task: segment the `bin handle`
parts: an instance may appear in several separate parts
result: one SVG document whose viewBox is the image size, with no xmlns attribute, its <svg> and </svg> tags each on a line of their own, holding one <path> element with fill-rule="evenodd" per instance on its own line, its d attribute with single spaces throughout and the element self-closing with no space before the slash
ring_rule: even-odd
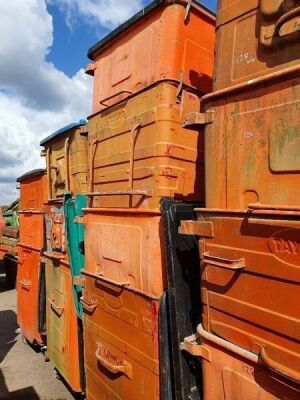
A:
<svg viewBox="0 0 300 400">
<path fill-rule="evenodd" d="M 97 307 L 97 300 L 92 301 L 90 302 L 86 299 L 83 297 L 80 298 L 80 303 L 81 303 L 85 311 L 90 312 L 88 313 L 93 313 Z"/>
<path fill-rule="evenodd" d="M 290 227 L 299 227 L 300 222 L 299 219 L 294 220 L 290 219 L 292 220 L 285 219 L 287 220 L 281 219 L 275 219 L 257 218 L 251 217 L 247 219 L 248 224 L 259 225 L 277 226 Z"/>
<path fill-rule="evenodd" d="M 131 135 L 130 156 L 129 179 L 129 190 L 133 192 L 133 180 L 134 158 L 134 149 L 136 141 L 137 136 L 135 136 L 136 131 L 141 127 L 141 120 L 132 127 L 130 134 Z M 94 140 L 93 140 L 90 146 L 91 146 L 90 166 L 89 167 L 90 172 L 89 187 L 89 193 L 93 193 L 94 175 L 94 155 L 95 157 L 94 149 L 95 145 L 103 141 L 103 138 L 102 140 L 98 138 Z"/>
<path fill-rule="evenodd" d="M 273 360 L 267 355 L 266 350 L 266 349 L 262 347 L 261 350 L 260 354 L 260 358 L 264 365 L 271 370 L 272 370 L 283 376 L 292 380 L 298 383 L 300 382 L 300 372 L 293 371 L 292 369 L 287 368 L 281 364 Z"/>
<path fill-rule="evenodd" d="M 133 184 L 134 164 L 134 156 L 135 146 L 137 138 L 137 134 L 141 126 L 141 120 L 132 127 L 130 134 L 131 136 L 130 155 L 130 159 L 129 178 L 129 190 L 133 191 Z"/>
<path fill-rule="evenodd" d="M 64 259 L 65 256 L 63 255 L 58 255 L 53 253 L 53 254 L 46 252 L 44 254 L 46 257 L 54 259 L 59 261 Z"/>
<path fill-rule="evenodd" d="M 112 95 L 100 101 L 100 104 L 106 107 L 108 107 L 108 104 L 106 104 L 107 101 L 112 99 L 124 93 L 129 94 L 127 95 L 132 95 L 133 93 L 132 91 L 124 89 L 124 90 L 119 91 Z"/>
<path fill-rule="evenodd" d="M 69 153 L 70 137 L 67 137 L 65 141 L 64 149 L 65 155 L 66 174 L 66 190 L 67 192 L 70 191 L 70 187 L 69 170 Z"/>
<path fill-rule="evenodd" d="M 300 15 L 300 8 L 299 6 L 289 11 L 283 15 L 279 18 L 275 25 L 274 30 L 266 39 L 266 37 L 262 31 L 263 35 L 263 36 L 261 40 L 262 44 L 269 47 L 272 47 L 274 43 L 278 43 L 279 41 L 284 39 L 284 36 L 287 36 L 293 34 L 299 33 L 298 29 L 294 29 L 294 31 L 282 36 L 279 35 L 280 31 L 284 24 L 288 22 L 292 19 Z"/>
<path fill-rule="evenodd" d="M 300 14 L 300 6 L 293 9 L 286 13 L 278 19 L 277 23 L 276 23 L 274 31 L 274 35 L 278 36 L 279 34 L 279 32 L 283 25 L 288 22 L 295 17 L 299 16 Z"/>
<path fill-rule="evenodd" d="M 29 280 L 24 279 L 20 281 L 20 283 L 22 287 L 27 289 L 30 290 L 32 285 L 32 282 Z"/>
<path fill-rule="evenodd" d="M 128 281 L 121 282 L 111 279 L 105 277 L 99 274 L 97 274 L 101 276 L 97 277 L 97 280 L 102 280 L 108 283 L 113 284 L 120 287 L 130 286 L 130 282 Z"/>
<path fill-rule="evenodd" d="M 22 265 L 23 265 L 26 259 L 25 257 L 18 257 L 18 263 Z"/>
<path fill-rule="evenodd" d="M 129 377 L 131 377 L 131 366 L 123 360 L 123 364 L 120 365 L 111 363 L 104 357 L 100 354 L 101 347 L 98 347 L 95 353 L 95 355 L 97 359 L 101 364 L 102 365 L 112 373 L 114 374 L 118 374 L 120 373 L 125 375 Z"/>
<path fill-rule="evenodd" d="M 62 315 L 64 311 L 64 307 L 57 306 L 54 299 L 48 298 L 48 300 L 50 304 L 50 306 L 53 310 L 55 312 L 60 316 Z"/>
<path fill-rule="evenodd" d="M 236 271 L 242 270 L 246 268 L 245 262 L 245 258 L 235 259 L 229 259 L 221 257 L 211 255 L 207 252 L 203 254 L 203 263 L 205 263 L 211 266 L 213 266 L 225 269 Z"/>
</svg>

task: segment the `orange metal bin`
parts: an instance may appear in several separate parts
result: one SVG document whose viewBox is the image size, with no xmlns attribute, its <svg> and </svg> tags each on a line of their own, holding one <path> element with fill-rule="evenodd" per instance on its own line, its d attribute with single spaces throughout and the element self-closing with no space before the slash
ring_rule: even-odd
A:
<svg viewBox="0 0 300 400">
<path fill-rule="evenodd" d="M 295 400 L 299 399 L 300 393 L 300 386 L 296 383 L 279 376 L 274 372 L 265 369 L 258 356 L 212 334 L 205 331 L 200 324 L 198 328 L 199 342 L 198 352 L 202 354 L 203 378 L 204 378 L 203 393 L 203 400 L 283 400 Z"/>
<path fill-rule="evenodd" d="M 197 222 L 182 222 L 181 231 L 198 235 L 201 261 L 202 285 L 203 319 L 204 328 L 209 332 L 258 355 L 262 366 L 267 370 L 276 371 L 277 375 L 300 384 L 300 309 L 297 305 L 300 287 L 299 250 L 300 212 L 272 211 L 255 211 L 251 212 L 197 209 Z"/>
<path fill-rule="evenodd" d="M 78 123 L 74 123 L 63 128 L 57 131 L 39 143 L 44 147 L 42 155 L 46 156 L 47 162 L 48 190 L 48 200 L 52 200 L 63 197 L 64 193 L 70 191 L 75 194 L 86 193 L 87 189 L 87 141 L 86 122 L 82 120 Z"/>
<path fill-rule="evenodd" d="M 45 338 L 40 331 L 40 301 L 41 267 L 41 262 L 40 253 L 45 245 L 45 234 L 44 223 L 45 203 L 47 196 L 47 182 L 46 171 L 41 169 L 28 172 L 17 180 L 20 184 L 20 205 L 21 209 L 19 214 L 20 234 L 20 242 L 18 248 L 17 294 L 17 318 L 23 334 L 26 339 L 30 342 L 39 345 L 43 345 Z"/>
<path fill-rule="evenodd" d="M 60 259 L 58 255 L 46 253 L 44 253 L 46 266 L 46 297 L 47 303 L 46 316 L 47 338 L 47 354 L 58 370 L 70 386 L 73 391 L 78 392 L 82 392 L 84 388 L 82 377 L 80 354 L 80 343 L 79 326 L 76 313 L 72 289 L 72 280 L 70 271 L 70 267 L 67 261 Z"/>
<path fill-rule="evenodd" d="M 43 249 L 45 244 L 44 225 L 44 212 L 37 210 L 22 210 L 19 212 L 20 234 L 20 244 L 39 250 Z"/>
<path fill-rule="evenodd" d="M 118 209 L 85 209 L 84 224 L 85 222 L 85 243 L 86 265 L 85 270 L 98 276 L 103 280 L 120 285 L 155 296 L 161 296 L 164 288 L 165 270 L 165 263 L 163 258 L 161 216 L 158 211 L 149 211 Z"/>
<path fill-rule="evenodd" d="M 19 244 L 18 249 L 18 259 L 17 282 L 17 316 L 18 324 L 20 327 L 24 336 L 30 343 L 42 346 L 45 342 L 45 337 L 40 333 L 39 324 L 39 306 L 40 302 L 39 298 L 40 272 L 40 251 Z"/>
<path fill-rule="evenodd" d="M 176 199 L 189 201 L 204 198 L 203 134 L 192 130 L 182 128 L 181 124 L 187 113 L 198 111 L 200 106 L 200 95 L 176 81 L 160 81 L 136 95 L 129 98 L 125 101 L 89 118 L 89 150 L 90 176 L 89 180 L 90 206 L 95 207 L 125 207 L 158 209 L 161 197 L 172 197 Z"/>
<path fill-rule="evenodd" d="M 82 352 L 82 335 L 80 323 L 77 318 L 73 294 L 73 282 L 70 269 L 65 230 L 64 207 L 62 198 L 55 201 L 52 201 L 46 205 L 46 228 L 47 250 L 44 254 L 46 266 L 46 294 L 47 308 L 46 316 L 47 338 L 47 354 L 58 370 L 70 386 L 74 392 L 80 392 L 84 391 L 84 382 Z"/>
<path fill-rule="evenodd" d="M 299 40 L 300 35 L 298 28 L 300 13 L 299 5 L 297 1 L 276 0 L 272 1 L 268 0 L 219 0 L 216 36 L 217 43 L 216 50 L 216 60 L 214 74 L 214 91 L 235 86 L 242 83 L 251 84 L 251 80 L 261 77 L 271 73 L 276 73 L 283 69 L 297 66 L 299 62 L 300 47 Z"/>
<path fill-rule="evenodd" d="M 300 87 L 300 54 L 299 33 L 294 30 L 300 20 L 300 8 L 295 1 L 241 1 L 225 0 L 220 2 L 218 21 L 218 41 L 216 63 L 216 83 L 213 92 L 202 99 L 202 114 L 198 115 L 197 120 L 206 125 L 205 134 L 206 206 L 210 208 L 244 209 L 258 207 L 265 209 L 273 208 L 289 209 L 289 207 L 299 207 L 300 183 L 299 178 L 300 166 L 298 152 L 300 140 L 300 109 L 299 105 Z M 187 128 L 194 121 L 188 116 L 185 124 Z M 235 53 L 231 54 L 231 47 Z M 272 39 L 269 43 L 269 34 Z"/>
<path fill-rule="evenodd" d="M 36 169 L 25 174 L 16 180 L 20 185 L 20 210 L 24 211 L 27 210 L 35 210 L 44 211 L 44 204 L 47 198 L 48 193 L 47 188 L 47 177 L 45 169 Z"/>
<path fill-rule="evenodd" d="M 34 249 L 38 251 L 43 249 L 45 244 L 44 213 L 45 215 L 45 203 L 47 199 L 47 182 L 46 170 L 42 169 L 39 169 L 28 172 L 16 180 L 20 185 L 20 210 L 19 214 L 20 236 L 20 244 Z"/>
<path fill-rule="evenodd" d="M 210 114 L 213 120 L 206 128 L 205 132 L 206 186 L 206 206 L 212 208 L 245 209 L 249 208 L 276 209 L 299 209 L 300 183 L 300 167 L 298 153 L 300 138 L 300 108 L 299 104 L 300 90 L 300 65 L 297 75 L 289 74 L 287 69 L 280 80 L 276 81 L 266 79 L 264 85 L 252 84 L 240 91 L 220 94 L 216 93 L 205 100 L 206 115 Z"/>
<path fill-rule="evenodd" d="M 84 311 L 84 337 L 87 384 L 87 399 L 91 400 L 102 399 L 132 399 L 159 400 L 159 371 L 158 348 L 158 299 L 131 290 L 105 281 L 100 277 L 83 270 L 85 290 L 82 300 Z"/>
<path fill-rule="evenodd" d="M 100 41 L 88 51 L 88 55 L 95 63 L 87 66 L 87 73 L 94 76 L 93 107 L 93 112 L 99 111 L 159 80 L 167 78 L 178 80 L 185 84 L 198 89 L 203 93 L 211 91 L 211 78 L 213 66 L 215 27 L 215 15 L 196 1 L 180 1 L 176 2 L 168 0 L 156 0 Z"/>
</svg>

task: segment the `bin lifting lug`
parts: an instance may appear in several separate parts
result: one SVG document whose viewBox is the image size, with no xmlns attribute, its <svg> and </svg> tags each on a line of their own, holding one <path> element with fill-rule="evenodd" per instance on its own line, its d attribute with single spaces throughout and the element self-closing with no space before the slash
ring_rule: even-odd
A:
<svg viewBox="0 0 300 400">
<path fill-rule="evenodd" d="M 205 113 L 203 113 L 193 112 L 188 114 L 182 124 L 182 127 L 185 128 L 191 129 L 198 130 L 201 126 L 213 123 L 214 121 L 214 111 L 209 111 Z"/>
<path fill-rule="evenodd" d="M 203 358 L 208 361 L 211 362 L 211 353 L 209 349 L 206 346 L 199 344 L 196 335 L 194 335 L 184 338 L 184 340 L 180 345 L 180 349 L 187 352 L 193 356 L 199 357 Z"/>
<path fill-rule="evenodd" d="M 213 238 L 214 236 L 214 225 L 212 221 L 196 221 L 182 220 L 178 229 L 178 233 L 180 234 L 187 235 L 191 235 L 204 237 Z"/>
</svg>

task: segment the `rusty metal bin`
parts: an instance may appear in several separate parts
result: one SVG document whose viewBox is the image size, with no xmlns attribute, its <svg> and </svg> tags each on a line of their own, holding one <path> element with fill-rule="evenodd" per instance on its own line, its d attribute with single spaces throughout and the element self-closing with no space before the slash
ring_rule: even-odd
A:
<svg viewBox="0 0 300 400">
<path fill-rule="evenodd" d="M 18 246 L 18 262 L 17 285 L 17 319 L 23 335 L 30 343 L 41 346 L 45 343 L 45 336 L 40 333 L 39 323 L 41 316 L 45 311 L 39 307 L 40 303 L 41 267 L 41 259 L 40 254 L 45 245 L 45 232 L 44 225 L 45 203 L 47 199 L 47 180 L 46 171 L 41 169 L 28 172 L 16 180 L 20 185 L 20 205 L 21 209 L 19 213 L 20 239 Z"/>
<path fill-rule="evenodd" d="M 85 236 L 86 272 L 94 273 L 104 281 L 130 288 L 151 295 L 161 297 L 165 284 L 165 268 L 163 246 L 163 235 L 161 223 L 161 216 L 159 212 L 134 210 L 96 209 L 84 209 Z"/>
<path fill-rule="evenodd" d="M 299 255 L 300 212 L 284 211 L 252 211 L 254 212 L 197 209 L 197 222 L 181 222 L 181 232 L 198 235 L 201 261 L 201 284 L 203 308 L 203 323 L 205 330 L 259 356 L 260 364 L 266 369 L 288 380 L 300 383 L 300 329 L 300 309 L 296 306 L 300 288 Z"/>
<path fill-rule="evenodd" d="M 206 186 L 206 206 L 210 208 L 245 209 L 259 208 L 264 209 L 299 209 L 300 183 L 300 166 L 298 158 L 300 113 L 299 101 L 300 91 L 300 66 L 297 75 L 290 74 L 287 69 L 279 80 L 275 80 L 266 78 L 264 84 L 250 84 L 240 90 L 213 94 L 205 99 L 206 118 L 209 114 L 212 120 L 206 127 L 205 132 Z"/>
<path fill-rule="evenodd" d="M 18 244 L 18 260 L 17 283 L 17 322 L 21 329 L 23 335 L 30 343 L 41 346 L 45 343 L 45 336 L 41 335 L 39 328 L 40 311 L 39 306 L 40 268 L 41 264 L 40 251 L 26 246 Z"/>
<path fill-rule="evenodd" d="M 279 377 L 275 372 L 265 369 L 257 355 L 251 352 L 245 350 L 217 336 L 206 331 L 199 325 L 197 330 L 198 332 L 198 348 L 199 354 L 202 353 L 203 383 L 203 400 L 235 400 L 239 399 L 256 400 L 276 400 L 280 399 L 291 400 L 295 400 L 299 399 L 300 393 L 300 387 L 294 382 L 288 381 L 283 377 Z"/>
<path fill-rule="evenodd" d="M 87 66 L 87 73 L 94 76 L 93 105 L 93 112 L 99 111 L 150 85 L 156 81 L 168 78 L 178 80 L 185 84 L 198 89 L 203 93 L 208 93 L 211 89 L 211 79 L 213 67 L 215 28 L 215 15 L 197 1 L 181 1 L 175 2 L 168 0 L 156 0 L 108 35 L 89 50 L 88 55 L 95 63 Z"/>
<path fill-rule="evenodd" d="M 57 131 L 40 142 L 44 149 L 41 154 L 46 156 L 47 162 L 48 190 L 48 200 L 54 200 L 58 198 L 62 198 L 66 191 L 70 191 L 75 194 L 87 193 L 87 141 L 86 122 L 82 120 L 77 123 L 69 125 Z"/>
<path fill-rule="evenodd" d="M 300 20 L 300 7 L 293 1 L 239 1 L 225 0 L 220 2 L 217 55 L 216 60 L 216 84 L 213 92 L 202 99 L 202 114 L 198 115 L 201 126 L 206 125 L 205 132 L 206 206 L 210 208 L 245 209 L 259 207 L 266 210 L 271 208 L 280 209 L 299 208 L 300 182 L 299 177 L 300 167 L 298 153 L 300 138 L 300 109 L 299 105 L 300 87 L 300 52 L 299 31 L 295 32 Z M 235 53 L 231 54 L 231 47 Z M 266 39 L 270 36 L 272 40 Z"/>
<path fill-rule="evenodd" d="M 20 210 L 19 215 L 20 237 L 20 244 L 37 250 L 38 251 L 43 249 L 45 244 L 44 213 L 45 215 L 45 203 L 47 199 L 47 182 L 46 170 L 42 169 L 39 169 L 28 172 L 16 180 L 20 185 Z"/>
<path fill-rule="evenodd" d="M 215 68 L 214 73 L 214 91 L 232 87 L 244 83 L 246 87 L 253 79 L 262 78 L 271 73 L 277 74 L 280 70 L 297 67 L 299 63 L 300 46 L 299 41 L 300 36 L 298 26 L 299 26 L 300 10 L 298 2 L 281 0 L 253 0 L 249 1 L 239 0 L 220 0 L 218 12 L 216 35 L 217 39 Z"/>
<path fill-rule="evenodd" d="M 59 372 L 64 378 L 74 392 L 80 392 L 84 391 L 82 372 L 83 367 L 81 363 L 80 352 L 80 338 L 79 333 L 80 329 L 76 313 L 72 289 L 72 279 L 68 262 L 64 260 L 58 255 L 50 254 L 44 252 L 46 269 L 46 319 L 47 341 L 47 354 Z"/>
<path fill-rule="evenodd" d="M 46 204 L 45 224 L 46 234 L 46 251 L 50 254 L 57 255 L 61 259 L 68 260 L 68 249 L 67 238 L 65 230 L 64 199 L 58 199 L 55 201 L 51 201 Z"/>
<path fill-rule="evenodd" d="M 45 243 L 44 228 L 44 211 L 35 210 L 25 211 L 21 210 L 19 214 L 20 230 L 20 244 L 38 249 L 42 249 Z"/>
<path fill-rule="evenodd" d="M 198 112 L 200 105 L 200 94 L 174 81 L 161 81 L 125 101 L 89 118 L 89 154 L 90 172 L 89 181 L 90 207 L 125 207 L 158 209 L 161 197 L 172 197 L 178 200 L 184 200 L 188 201 L 204 199 L 204 171 L 203 144 L 204 140 L 202 132 L 182 128 L 181 124 L 186 115 L 191 112 Z"/>
<path fill-rule="evenodd" d="M 100 395 L 104 398 L 136 399 L 155 400 L 159 399 L 159 372 L 158 325 L 159 299 L 140 293 L 135 292 L 127 288 L 107 282 L 100 277 L 83 270 L 84 282 L 84 292 L 82 300 L 84 312 L 84 332 L 85 362 L 87 385 L 87 399 L 97 399 Z"/>
<path fill-rule="evenodd" d="M 26 173 L 17 179 L 20 189 L 20 210 L 27 211 L 31 210 L 40 211 L 44 211 L 44 204 L 47 198 L 48 193 L 47 188 L 47 178 L 45 169 L 37 169 Z"/>
</svg>

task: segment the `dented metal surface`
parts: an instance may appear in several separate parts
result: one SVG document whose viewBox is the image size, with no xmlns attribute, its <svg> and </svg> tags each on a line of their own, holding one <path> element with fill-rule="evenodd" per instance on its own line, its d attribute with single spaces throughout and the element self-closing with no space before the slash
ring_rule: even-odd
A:
<svg viewBox="0 0 300 400">
<path fill-rule="evenodd" d="M 206 182 L 207 206 L 214 208 L 226 208 L 247 209 L 249 204 L 266 205 L 273 207 L 294 207 L 298 206 L 299 190 L 298 178 L 300 167 L 298 156 L 300 116 L 299 100 L 300 86 L 299 77 L 290 76 L 283 81 L 265 82 L 264 86 L 257 86 L 248 91 L 234 94 L 227 94 L 225 104 L 222 96 L 214 102 L 212 96 L 205 107 L 215 110 L 215 120 L 213 124 L 206 126 Z"/>
<path fill-rule="evenodd" d="M 117 285 L 135 289 L 153 296 L 161 296 L 165 285 L 165 267 L 163 245 L 161 216 L 159 212 L 154 212 L 142 213 L 137 210 L 91 209 L 86 209 L 84 219 L 85 224 L 86 264 L 86 271 L 96 274 L 104 280 L 113 282 Z"/>
<path fill-rule="evenodd" d="M 198 89 L 203 93 L 211 91 L 211 79 L 213 64 L 214 37 L 215 15 L 196 2 L 180 1 L 182 2 L 163 1 L 144 16 L 142 11 L 139 18 L 132 17 L 132 23 L 118 29 L 109 35 L 109 43 L 105 39 L 89 51 L 89 56 L 96 62 L 87 67 L 87 73 L 94 76 L 93 105 L 93 112 L 97 112 L 121 100 L 161 79 L 170 79 L 181 80 L 185 84 Z"/>
<path fill-rule="evenodd" d="M 299 40 L 294 40 L 299 34 L 298 24 L 300 16 L 298 2 L 252 0 L 248 2 L 227 0 L 222 0 L 219 4 L 217 28 L 217 41 L 214 91 L 202 99 L 202 114 L 208 116 L 214 113 L 214 122 L 205 125 L 206 195 L 206 204 L 209 208 L 246 209 L 253 205 L 275 207 L 294 207 L 298 206 L 299 190 L 298 176 L 300 166 L 298 158 L 300 115 L 299 111 L 300 75 L 299 61 L 300 53 Z"/>
<path fill-rule="evenodd" d="M 69 191 L 73 193 L 79 194 L 87 192 L 87 180 L 86 178 L 88 165 L 87 164 L 87 149 L 86 126 L 85 120 L 71 125 L 56 132 L 52 135 L 41 142 L 44 147 L 42 154 L 46 157 L 48 184 L 48 200 L 58 199 L 63 197 L 64 192 Z"/>
<path fill-rule="evenodd" d="M 17 320 L 23 335 L 30 343 L 37 344 L 41 346 L 45 343 L 45 337 L 39 331 L 39 327 L 40 313 L 45 313 L 39 306 L 40 302 L 41 266 L 40 254 L 45 245 L 45 233 L 44 224 L 45 204 L 47 197 L 47 178 L 45 174 L 45 170 L 34 170 L 24 175 L 18 179 L 20 186 L 20 202 L 21 208 L 19 216 L 20 242 L 18 246 L 17 296 Z"/>
<path fill-rule="evenodd" d="M 111 107 L 107 110 L 93 116 L 89 120 L 89 148 L 90 192 L 94 193 L 90 200 L 90 207 L 129 207 L 158 209 L 161 197 L 170 197 L 183 200 L 204 199 L 204 171 L 203 146 L 204 138 L 201 132 L 182 128 L 181 123 L 185 116 L 190 112 L 199 110 L 200 104 L 200 95 L 183 86 L 180 105 L 176 101 L 178 82 L 174 81 L 161 81 L 135 96 L 130 97 L 127 101 Z"/>
<path fill-rule="evenodd" d="M 300 247 L 299 243 L 300 221 L 300 214 L 295 212 L 291 215 L 280 211 L 270 215 L 265 211 L 241 212 L 213 211 L 203 209 L 197 211 L 198 220 L 212 223 L 214 227 L 214 237 L 199 237 L 201 254 L 203 318 L 204 328 L 217 336 L 260 356 L 263 367 L 277 373 L 281 377 L 291 380 L 290 387 L 300 382 L 298 374 L 300 366 L 300 343 L 299 328 L 300 320 L 299 307 L 295 307 L 300 287 L 299 262 Z"/>
<path fill-rule="evenodd" d="M 85 284 L 82 302 L 84 310 L 84 324 L 85 356 L 87 380 L 87 399 L 99 398 L 99 393 L 103 396 L 109 398 L 154 400 L 159 398 L 159 370 L 158 337 L 158 317 L 159 299 L 150 298 L 145 294 L 137 293 L 127 288 L 123 288 L 107 282 L 98 276 L 83 270 Z"/>
<path fill-rule="evenodd" d="M 294 0 L 289 1 L 283 0 L 279 1 L 241 0 L 220 0 L 218 6 L 216 60 L 214 75 L 214 91 L 231 87 L 240 83 L 250 81 L 256 78 L 297 65 L 299 61 L 300 46 L 299 41 L 299 29 L 300 15 L 298 2 Z"/>
<path fill-rule="evenodd" d="M 17 282 L 16 289 L 17 287 L 17 322 L 21 329 L 23 335 L 30 343 L 42 346 L 45 342 L 45 336 L 41 335 L 39 331 L 39 310 L 38 306 L 39 302 L 40 263 L 40 251 L 25 246 L 19 245 L 18 248 L 18 259 Z"/>
<path fill-rule="evenodd" d="M 202 346 L 204 346 L 210 351 L 211 357 L 211 362 L 203 359 L 203 368 L 204 382 L 203 391 L 204 393 L 203 400 L 235 400 L 239 399 L 256 400 L 277 400 L 282 399 L 297 400 L 299 397 L 299 387 L 283 378 L 280 378 L 262 366 L 258 360 L 257 356 L 253 355 L 252 360 L 242 354 L 238 355 L 234 352 L 221 346 L 208 339 L 202 339 Z M 234 346 L 230 346 L 234 351 Z"/>
<path fill-rule="evenodd" d="M 45 252 L 46 276 L 46 317 L 47 339 L 47 353 L 50 359 L 74 392 L 81 392 L 85 389 L 82 387 L 79 343 L 79 330 L 72 289 L 72 279 L 68 262 L 55 258 L 50 254 Z"/>
<path fill-rule="evenodd" d="M 47 308 L 46 316 L 47 338 L 47 353 L 50 359 L 75 393 L 84 391 L 84 386 L 82 378 L 82 371 L 83 367 L 82 362 L 80 342 L 80 324 L 76 312 L 75 297 L 73 281 L 73 275 L 70 269 L 64 205 L 64 198 L 47 203 L 45 220 L 46 224 L 46 235 L 47 249 L 44 253 L 46 268 L 46 300 Z"/>
</svg>

